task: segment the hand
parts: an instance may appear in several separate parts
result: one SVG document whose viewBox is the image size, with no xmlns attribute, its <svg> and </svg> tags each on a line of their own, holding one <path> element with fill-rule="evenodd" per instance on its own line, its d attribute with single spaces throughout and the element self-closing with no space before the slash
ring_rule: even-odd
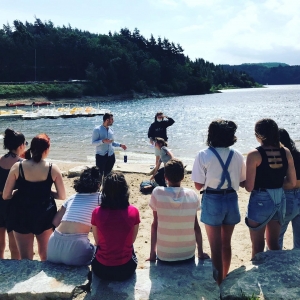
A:
<svg viewBox="0 0 300 300">
<path fill-rule="evenodd" d="M 120 147 L 124 150 L 128 149 L 126 148 L 128 147 L 124 144 L 120 144 Z"/>
<path fill-rule="evenodd" d="M 210 256 L 206 253 L 202 252 L 204 253 L 198 255 L 198 259 L 202 260 L 209 259 L 210 259 Z"/>
<path fill-rule="evenodd" d="M 148 261 L 156 261 L 156 252 L 152 253 L 150 253 L 150 257 L 147 259 L 145 260 Z"/>
</svg>

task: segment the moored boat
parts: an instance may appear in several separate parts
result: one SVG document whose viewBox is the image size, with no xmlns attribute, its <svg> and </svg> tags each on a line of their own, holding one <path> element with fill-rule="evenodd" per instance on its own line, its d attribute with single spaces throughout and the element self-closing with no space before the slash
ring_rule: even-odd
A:
<svg viewBox="0 0 300 300">
<path fill-rule="evenodd" d="M 15 102 L 13 103 L 6 103 L 6 106 L 9 107 L 15 107 L 24 106 L 27 104 L 25 103 L 19 102 Z"/>
<path fill-rule="evenodd" d="M 47 101 L 43 101 L 45 102 L 32 102 L 32 106 L 44 106 L 51 105 L 54 103 Z"/>
</svg>

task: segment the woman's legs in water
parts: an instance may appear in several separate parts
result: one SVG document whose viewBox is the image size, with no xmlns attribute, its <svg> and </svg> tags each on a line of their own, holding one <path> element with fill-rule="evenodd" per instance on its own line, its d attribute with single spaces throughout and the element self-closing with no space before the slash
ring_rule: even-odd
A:
<svg viewBox="0 0 300 300">
<path fill-rule="evenodd" d="M 36 235 L 38 247 L 38 251 L 41 261 L 46 261 L 47 259 L 47 252 L 48 242 L 50 237 L 53 232 L 52 228 L 47 230 L 46 230 L 42 233 L 38 235 Z"/>
<path fill-rule="evenodd" d="M 211 250 L 211 256 L 213 265 L 218 272 L 217 278 L 215 278 L 219 286 L 222 281 L 226 276 L 228 272 L 230 266 L 231 258 L 231 239 L 234 227 L 234 225 L 229 225 L 215 226 L 205 225 L 206 230 Z"/>
</svg>

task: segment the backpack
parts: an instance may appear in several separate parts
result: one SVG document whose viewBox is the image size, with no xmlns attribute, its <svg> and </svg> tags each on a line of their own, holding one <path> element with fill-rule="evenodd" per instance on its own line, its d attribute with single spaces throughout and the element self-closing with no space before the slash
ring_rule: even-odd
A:
<svg viewBox="0 0 300 300">
<path fill-rule="evenodd" d="M 153 190 L 157 185 L 154 181 L 146 180 L 148 181 L 142 181 L 140 185 L 140 191 L 141 193 L 146 195 L 151 194 Z"/>
</svg>

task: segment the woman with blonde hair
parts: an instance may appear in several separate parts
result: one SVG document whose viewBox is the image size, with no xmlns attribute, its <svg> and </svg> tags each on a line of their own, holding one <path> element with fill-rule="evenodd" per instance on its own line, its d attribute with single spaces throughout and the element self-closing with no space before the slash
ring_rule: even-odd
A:
<svg viewBox="0 0 300 300">
<path fill-rule="evenodd" d="M 45 161 L 49 153 L 50 147 L 50 138 L 44 133 L 38 135 L 32 139 L 30 147 L 25 154 L 25 160 L 14 164 L 9 173 L 3 193 L 3 200 L 11 199 L 17 191 L 17 195 L 13 198 L 12 213 L 13 217 L 12 226 L 21 258 L 22 259 L 33 259 L 34 252 L 33 249 L 34 236 L 36 236 L 39 256 L 42 261 L 46 260 L 47 254 L 47 246 L 49 238 L 52 233 L 52 221 L 57 211 L 56 206 L 55 199 L 65 199 L 65 190 L 60 170 L 56 165 Z M 52 191 L 51 189 L 53 182 L 57 191 Z M 14 190 L 16 183 L 18 190 Z"/>
</svg>

